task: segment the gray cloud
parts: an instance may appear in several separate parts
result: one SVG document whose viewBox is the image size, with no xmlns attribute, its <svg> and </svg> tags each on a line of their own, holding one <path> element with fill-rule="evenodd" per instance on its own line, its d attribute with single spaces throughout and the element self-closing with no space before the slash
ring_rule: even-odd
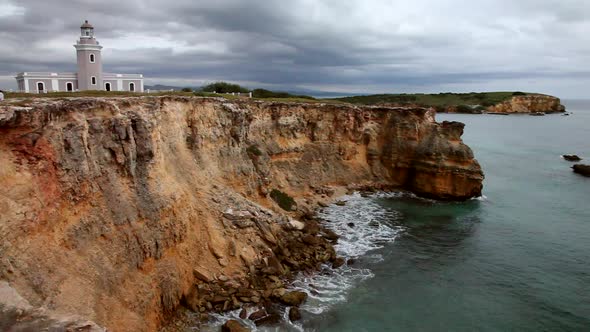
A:
<svg viewBox="0 0 590 332">
<path fill-rule="evenodd" d="M 590 85 L 590 73 L 586 66 L 590 61 L 590 2 L 582 0 L 484 0 L 473 2 L 457 0 L 427 1 L 366 0 L 362 1 L 298 0 L 284 2 L 229 0 L 207 1 L 178 0 L 165 3 L 156 0 L 104 1 L 78 0 L 0 0 L 0 87 L 15 88 L 14 73 L 22 71 L 75 71 L 75 55 L 72 45 L 77 37 L 80 23 L 86 18 L 95 25 L 97 37 L 104 46 L 105 71 L 144 73 L 148 82 L 184 85 L 198 85 L 208 81 L 227 80 L 248 85 L 292 90 L 307 89 L 362 93 L 401 92 L 475 91 L 479 89 L 524 90 L 551 93 L 567 97 L 584 97 L 584 89 Z"/>
</svg>

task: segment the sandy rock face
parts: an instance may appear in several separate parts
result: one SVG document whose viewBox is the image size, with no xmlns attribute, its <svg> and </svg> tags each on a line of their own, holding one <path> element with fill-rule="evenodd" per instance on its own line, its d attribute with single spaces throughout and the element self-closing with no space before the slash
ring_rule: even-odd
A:
<svg viewBox="0 0 590 332">
<path fill-rule="evenodd" d="M 241 299 L 229 296 L 222 300 L 203 292 L 211 288 L 197 286 L 208 282 L 239 289 L 244 279 L 261 271 L 274 276 L 337 259 L 326 238 L 296 217 L 309 214 L 320 200 L 347 186 L 399 188 L 440 199 L 466 199 L 481 194 L 483 174 L 471 151 L 461 140 L 463 125 L 455 122 L 435 123 L 433 112 L 422 108 L 389 108 L 312 104 L 297 104 L 182 97 L 142 97 L 134 98 L 75 98 L 64 100 L 36 99 L 26 107 L 3 105 L 0 111 L 0 277 L 34 308 L 42 307 L 52 312 L 78 315 L 114 331 L 155 331 L 181 304 L 199 311 L 239 307 Z M 284 194 L 285 202 L 269 198 L 277 190 Z M 293 212 L 287 212 L 278 206 L 287 203 Z"/>
<path fill-rule="evenodd" d="M 508 113 L 528 113 L 543 112 L 547 113 L 564 112 L 566 108 L 561 103 L 559 98 L 545 95 L 536 94 L 534 95 L 514 96 L 509 100 L 487 108 L 487 112 Z"/>
</svg>

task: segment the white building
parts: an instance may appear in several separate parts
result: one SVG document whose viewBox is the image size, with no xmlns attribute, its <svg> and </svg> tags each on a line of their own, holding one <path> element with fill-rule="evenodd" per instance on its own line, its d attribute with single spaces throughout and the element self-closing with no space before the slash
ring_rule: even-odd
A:
<svg viewBox="0 0 590 332">
<path fill-rule="evenodd" d="M 94 28 L 86 21 L 81 27 L 81 34 L 80 38 L 74 46 L 76 48 L 78 72 L 76 73 L 24 72 L 17 74 L 16 78 L 19 91 L 29 93 L 41 93 L 63 91 L 98 90 L 109 91 L 119 91 L 144 92 L 144 82 L 142 74 L 124 74 L 104 73 L 102 70 L 102 60 L 101 53 L 102 47 L 94 36 Z"/>
</svg>

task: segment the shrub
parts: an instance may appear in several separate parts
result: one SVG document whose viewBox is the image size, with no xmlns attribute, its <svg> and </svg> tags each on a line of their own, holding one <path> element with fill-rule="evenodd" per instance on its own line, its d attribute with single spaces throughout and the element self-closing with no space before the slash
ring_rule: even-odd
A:
<svg viewBox="0 0 590 332">
<path fill-rule="evenodd" d="M 191 88 L 187 87 L 183 88 L 180 90 L 183 92 L 192 92 L 193 90 Z"/>
<path fill-rule="evenodd" d="M 228 93 L 246 93 L 250 92 L 250 90 L 237 84 L 235 84 L 224 82 L 216 82 L 204 86 L 200 89 L 204 92 Z"/>
<path fill-rule="evenodd" d="M 464 113 L 468 113 L 472 112 L 473 109 L 470 106 L 466 105 L 458 105 L 457 108 L 457 112 Z"/>
<path fill-rule="evenodd" d="M 312 97 L 304 95 L 295 95 L 285 92 L 276 92 L 264 89 L 256 89 L 252 91 L 252 93 L 254 98 L 295 98 L 312 99 L 316 99 Z"/>
<path fill-rule="evenodd" d="M 252 156 L 261 156 L 262 154 L 262 153 L 258 147 L 257 145 L 250 145 L 246 150 L 249 155 Z"/>
<path fill-rule="evenodd" d="M 515 92 L 511 95 L 516 96 L 522 96 L 526 95 L 526 93 L 518 91 Z"/>
<path fill-rule="evenodd" d="M 273 189 L 270 194 L 270 197 L 284 210 L 288 211 L 292 211 L 294 206 L 296 205 L 294 199 L 287 194 L 279 190 L 275 189 Z"/>
</svg>

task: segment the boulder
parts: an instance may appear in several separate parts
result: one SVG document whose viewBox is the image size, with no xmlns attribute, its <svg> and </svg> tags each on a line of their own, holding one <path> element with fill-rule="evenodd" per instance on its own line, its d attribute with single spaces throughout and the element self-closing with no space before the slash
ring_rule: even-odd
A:
<svg viewBox="0 0 590 332">
<path fill-rule="evenodd" d="M 247 312 L 247 310 L 246 309 L 242 309 L 239 314 L 239 317 L 242 319 L 246 319 L 248 317 Z"/>
<path fill-rule="evenodd" d="M 301 315 L 300 311 L 298 307 L 291 307 L 289 311 L 289 320 L 293 322 L 300 320 L 302 318 Z"/>
<path fill-rule="evenodd" d="M 319 239 L 319 238 L 310 234 L 308 234 L 304 236 L 302 240 L 303 240 L 303 242 L 309 245 L 318 245 L 320 240 Z"/>
<path fill-rule="evenodd" d="M 272 313 L 254 322 L 257 326 L 266 325 L 275 325 L 281 322 L 282 318 L 281 317 L 278 313 Z"/>
<path fill-rule="evenodd" d="M 305 224 L 302 222 L 289 217 L 288 222 L 288 223 L 291 229 L 296 230 L 302 230 L 305 228 Z"/>
<path fill-rule="evenodd" d="M 214 280 L 213 276 L 206 270 L 205 269 L 201 267 L 198 267 L 193 270 L 193 275 L 198 279 L 205 282 L 210 282 Z"/>
<path fill-rule="evenodd" d="M 229 320 L 223 325 L 222 326 L 221 331 L 224 332 L 251 332 L 251 329 L 248 328 L 243 326 L 242 324 L 235 320 Z"/>
<path fill-rule="evenodd" d="M 578 164 L 577 164 L 572 167 L 574 172 L 584 176 L 590 177 L 590 165 Z"/>
<path fill-rule="evenodd" d="M 338 240 L 339 236 L 333 231 L 328 229 L 324 229 L 322 233 L 323 233 L 322 236 L 329 241 L 334 242 L 335 242 Z"/>
<path fill-rule="evenodd" d="M 562 157 L 567 161 L 577 162 L 582 160 L 583 159 L 576 155 L 563 155 Z"/>
<path fill-rule="evenodd" d="M 332 266 L 335 270 L 336 269 L 344 265 L 345 263 L 345 259 L 341 257 L 338 257 L 333 261 Z"/>
<path fill-rule="evenodd" d="M 298 291 L 293 291 L 286 293 L 280 297 L 280 302 L 286 305 L 293 306 L 298 306 L 302 304 L 307 298 L 308 295 L 304 292 Z"/>
<path fill-rule="evenodd" d="M 266 316 L 267 316 L 266 310 L 265 309 L 261 309 L 257 311 L 251 314 L 249 314 L 251 315 L 247 318 L 253 321 L 259 320 L 260 319 Z"/>
<path fill-rule="evenodd" d="M 224 212 L 222 213 L 223 217 L 229 220 L 235 221 L 236 220 L 243 220 L 252 218 L 253 216 L 251 212 L 246 210 L 238 211 L 233 211 L 233 209 L 229 208 Z"/>
</svg>

